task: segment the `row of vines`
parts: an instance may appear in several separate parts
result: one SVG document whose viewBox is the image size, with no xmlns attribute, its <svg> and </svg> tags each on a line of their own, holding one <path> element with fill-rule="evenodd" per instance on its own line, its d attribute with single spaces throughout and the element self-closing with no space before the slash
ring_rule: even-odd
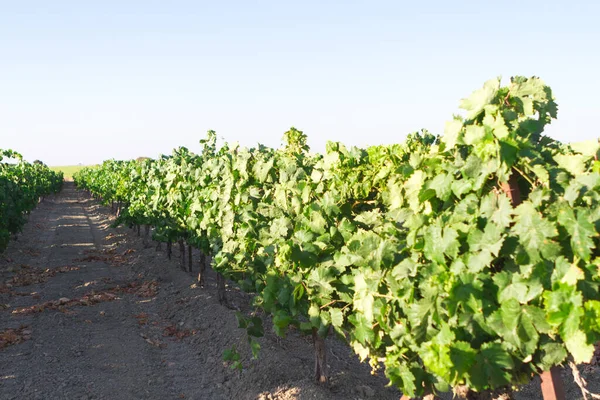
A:
<svg viewBox="0 0 600 400">
<path fill-rule="evenodd" d="M 20 232 L 27 219 L 27 214 L 36 207 L 41 198 L 47 195 L 60 192 L 63 182 L 63 175 L 50 170 L 46 165 L 38 161 L 31 163 L 24 160 L 21 154 L 11 150 L 0 150 L 0 252 L 4 251 L 12 236 Z"/>
<path fill-rule="evenodd" d="M 411 397 L 464 387 L 477 392 L 528 382 L 534 375 L 570 360 L 588 362 L 600 337 L 600 168 L 598 139 L 578 144 L 563 144 L 543 135 L 544 127 L 557 117 L 557 107 L 549 87 L 537 78 L 514 77 L 506 87 L 495 78 L 461 102 L 462 113 L 447 123 L 444 135 L 437 137 L 425 131 L 411 135 L 401 144 L 348 149 L 342 143 L 329 143 L 324 154 L 310 153 L 304 133 L 293 128 L 284 134 L 285 145 L 278 149 L 266 147 L 246 148 L 227 143 L 218 148 L 215 133 L 210 131 L 197 155 L 182 146 L 162 158 L 131 161 L 107 161 L 100 166 L 84 169 L 75 176 L 76 184 L 120 208 L 119 223 L 153 226 L 153 239 L 167 243 L 180 242 L 201 250 L 216 271 L 254 295 L 254 305 L 272 316 L 273 328 L 282 337 L 291 326 L 314 336 L 317 350 L 316 378 L 327 380 L 322 338 L 335 333 L 375 369 L 383 368 L 391 382 Z M 251 337 L 262 335 L 262 322 L 255 317 L 240 320 Z"/>
</svg>

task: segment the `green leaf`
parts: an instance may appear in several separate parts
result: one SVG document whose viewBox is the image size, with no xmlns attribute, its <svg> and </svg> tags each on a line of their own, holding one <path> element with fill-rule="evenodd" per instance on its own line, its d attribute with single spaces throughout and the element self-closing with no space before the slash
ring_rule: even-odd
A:
<svg viewBox="0 0 600 400">
<path fill-rule="evenodd" d="M 410 258 L 406 258 L 393 268 L 392 272 L 392 276 L 397 280 L 404 279 L 408 277 L 413 277 L 416 275 L 419 264 Z"/>
<path fill-rule="evenodd" d="M 466 342 L 456 341 L 452 343 L 451 342 L 449 355 L 454 376 L 450 379 L 450 383 L 456 384 L 464 380 L 470 370 L 475 362 L 477 353 L 477 351 L 471 347 L 471 345 Z"/>
<path fill-rule="evenodd" d="M 498 343 L 484 343 L 478 353 L 474 364 L 470 372 L 470 377 L 471 385 L 480 388 L 496 388 L 510 383 L 512 375 L 510 371 L 515 367 L 511 355 Z"/>
<path fill-rule="evenodd" d="M 586 302 L 584 308 L 585 308 L 584 317 L 582 323 L 583 328 L 587 332 L 595 332 L 596 334 L 600 334 L 600 301 L 591 300 Z"/>
<path fill-rule="evenodd" d="M 463 126 L 462 122 L 458 120 L 454 120 L 446 122 L 445 127 L 444 133 L 443 140 L 446 145 L 446 148 L 449 149 L 454 148 L 458 142 L 460 132 Z"/>
<path fill-rule="evenodd" d="M 589 211 L 583 210 L 578 210 L 576 218 L 572 208 L 562 207 L 559 212 L 558 217 L 558 223 L 565 227 L 570 236 L 570 243 L 574 253 L 586 261 L 590 261 L 592 250 L 596 247 L 593 238 L 598 236 L 594 226 L 590 221 L 591 217 Z"/>
<path fill-rule="evenodd" d="M 519 236 L 520 242 L 529 254 L 537 258 L 536 255 L 539 254 L 540 249 L 546 245 L 549 238 L 559 235 L 553 223 L 546 219 L 535 209 L 531 203 L 526 201 L 521 204 L 514 210 L 515 214 L 515 223 L 511 230 L 515 234 Z"/>
<path fill-rule="evenodd" d="M 311 287 L 316 289 L 320 295 L 328 295 L 333 289 L 330 283 L 331 282 L 336 279 L 336 270 L 332 266 L 333 263 L 319 263 L 317 268 L 311 269 L 306 278 L 306 283 Z M 302 266 L 308 266 L 312 262 L 314 263 L 317 258 L 314 253 L 302 252 L 310 256 Z M 308 245 L 304 245 L 315 252 L 319 250 L 315 247 L 307 244 Z M 291 259 L 296 260 L 296 255 L 292 251 Z"/>
<path fill-rule="evenodd" d="M 413 173 L 410 178 L 406 181 L 405 185 L 406 196 L 408 200 L 410 206 L 412 210 L 417 211 L 421 205 L 421 201 L 419 198 L 419 193 L 422 187 L 425 180 L 425 172 L 418 170 Z"/>
<path fill-rule="evenodd" d="M 308 313 L 308 315 L 313 326 L 319 326 L 321 321 L 320 315 L 321 311 L 318 305 L 314 303 L 312 303 L 309 308 Z"/>
<path fill-rule="evenodd" d="M 309 226 L 311 230 L 311 231 L 316 233 L 321 234 L 325 233 L 326 229 L 327 221 L 319 211 L 311 211 L 310 214 Z"/>
<path fill-rule="evenodd" d="M 469 235 L 467 241 L 469 244 L 470 250 L 474 252 L 485 251 L 497 256 L 502 246 L 504 239 L 502 236 L 503 230 L 497 225 L 493 223 L 487 223 L 483 232 L 477 229 L 473 229 Z"/>
<path fill-rule="evenodd" d="M 481 216 L 487 218 L 497 225 L 500 228 L 504 228 L 510 225 L 512 218 L 513 209 L 509 199 L 504 193 L 497 193 L 491 192 L 481 199 L 480 208 Z"/>
<path fill-rule="evenodd" d="M 576 286 L 578 281 L 583 279 L 585 278 L 584 273 L 580 268 L 573 264 L 572 263 L 569 269 L 560 281 L 569 285 Z"/>
<path fill-rule="evenodd" d="M 570 143 L 570 147 L 577 152 L 585 156 L 589 157 L 593 157 L 597 156 L 600 149 L 600 141 L 597 139 L 591 139 L 593 140 L 588 140 L 580 142 L 574 143 Z"/>
<path fill-rule="evenodd" d="M 497 198 L 497 208 L 493 212 L 491 219 L 495 224 L 502 228 L 505 228 L 509 226 L 512 218 L 513 208 L 510 201 L 506 195 L 500 194 Z"/>
<path fill-rule="evenodd" d="M 533 172 L 542 184 L 548 185 L 550 181 L 550 176 L 547 169 L 543 166 L 539 164 L 537 164 L 531 167 Z"/>
<path fill-rule="evenodd" d="M 473 180 L 477 179 L 483 172 L 483 167 L 482 160 L 474 154 L 470 154 L 467 158 L 466 162 L 462 170 L 464 176 Z"/>
<path fill-rule="evenodd" d="M 595 348 L 593 343 L 588 343 L 586 335 L 581 331 L 577 331 L 569 336 L 567 340 L 565 340 L 565 344 L 569 353 L 573 356 L 574 360 L 577 364 L 584 363 L 589 363 L 594 355 Z"/>
<path fill-rule="evenodd" d="M 585 170 L 585 163 L 588 157 L 581 155 L 568 155 L 558 154 L 554 156 L 554 159 L 561 168 L 563 168 L 573 175 L 576 176 L 583 174 Z"/>
<path fill-rule="evenodd" d="M 412 330 L 417 340 L 422 340 L 431 322 L 429 322 L 431 315 L 435 309 L 435 299 L 431 298 L 424 298 L 409 305 L 405 311 Z"/>
<path fill-rule="evenodd" d="M 262 323 L 262 319 L 259 317 L 255 317 L 251 318 L 251 320 L 252 324 L 247 328 L 247 331 L 249 336 L 258 337 L 263 337 L 264 335 L 264 331 Z"/>
<path fill-rule="evenodd" d="M 468 180 L 464 179 L 459 179 L 461 180 L 454 180 L 451 185 L 451 189 L 455 196 L 459 198 L 462 198 L 464 194 L 469 192 L 472 188 L 472 182 Z"/>
<path fill-rule="evenodd" d="M 338 308 L 332 308 L 329 310 L 331 317 L 331 322 L 333 327 L 336 328 L 341 328 L 344 320 L 342 311 Z"/>
<path fill-rule="evenodd" d="M 376 226 L 374 225 L 379 225 L 382 220 L 382 216 L 380 210 L 372 210 L 370 211 L 366 211 L 359 214 L 355 217 L 355 221 L 362 223 L 371 227 Z"/>
<path fill-rule="evenodd" d="M 349 322 L 354 326 L 354 330 L 352 332 L 353 335 L 359 343 L 364 344 L 370 342 L 374 339 L 374 333 L 372 325 L 365 317 L 362 313 L 355 314 L 351 314 L 348 318 Z"/>
<path fill-rule="evenodd" d="M 491 327 L 496 330 L 501 337 L 509 343 L 520 349 L 523 355 L 533 355 L 537 348 L 539 337 L 533 318 L 539 318 L 539 310 L 534 308 L 532 313 L 527 306 L 521 305 L 516 299 L 512 298 L 501 303 L 500 310 L 491 315 L 488 321 Z"/>
<path fill-rule="evenodd" d="M 238 311 L 238 312 L 235 313 L 236 319 L 238 323 L 238 328 L 246 329 L 248 325 L 249 321 L 242 313 Z"/>
<path fill-rule="evenodd" d="M 528 292 L 528 287 L 526 283 L 520 282 L 516 282 L 510 284 L 500 291 L 498 295 L 498 301 L 501 303 L 505 302 L 511 299 L 514 299 L 523 305 L 529 301 L 527 296 Z"/>
<path fill-rule="evenodd" d="M 450 373 L 451 374 L 453 367 L 452 361 L 450 357 L 450 344 L 454 341 L 455 337 L 453 333 L 446 324 L 444 325 L 437 335 L 433 337 L 431 341 L 424 344 L 421 352 L 421 356 L 423 363 L 429 370 L 448 381 L 451 379 Z"/>
<path fill-rule="evenodd" d="M 360 264 L 363 260 L 363 257 L 355 254 L 349 253 L 341 253 L 339 252 L 334 254 L 334 259 L 336 266 L 340 268 L 340 270 L 348 266 Z"/>
<path fill-rule="evenodd" d="M 402 183 L 394 176 L 388 181 L 387 188 L 389 192 L 389 197 L 388 201 L 390 210 L 394 210 L 402 207 L 404 199 L 402 189 Z"/>
<path fill-rule="evenodd" d="M 500 116 L 493 117 L 493 116 L 487 113 L 483 120 L 483 124 L 490 129 L 491 129 L 495 137 L 499 139 L 503 139 L 509 136 L 509 130 L 505 123 L 504 119 Z"/>
<path fill-rule="evenodd" d="M 260 343 L 254 339 L 252 337 L 250 340 L 250 345 L 253 358 L 254 359 L 258 359 L 260 348 Z"/>
<path fill-rule="evenodd" d="M 435 190 L 436 196 L 440 199 L 444 201 L 450 197 L 451 191 L 451 186 L 454 181 L 453 177 L 449 174 L 441 173 L 434 178 L 430 183 L 429 186 Z"/>
<path fill-rule="evenodd" d="M 465 262 L 468 267 L 469 272 L 474 273 L 478 273 L 484 269 L 490 267 L 493 260 L 493 257 L 491 253 L 487 251 L 483 251 L 478 253 L 468 253 L 465 258 L 466 258 Z"/>
<path fill-rule="evenodd" d="M 500 146 L 500 153 L 501 159 L 508 167 L 512 167 L 516 162 L 518 158 L 519 152 L 519 148 L 511 141 L 507 141 L 503 140 L 499 142 Z"/>
<path fill-rule="evenodd" d="M 394 365 L 386 366 L 386 372 L 396 370 L 396 373 L 392 376 L 396 378 L 392 380 L 398 387 L 402 388 L 403 393 L 413 398 L 416 394 L 415 377 L 410 370 L 405 364 L 399 363 L 394 363 Z"/>
<path fill-rule="evenodd" d="M 480 142 L 484 139 L 486 135 L 485 128 L 481 126 L 474 125 L 470 125 L 466 127 L 465 134 L 463 139 L 465 144 L 470 145 L 474 145 Z"/>
<path fill-rule="evenodd" d="M 272 158 L 267 161 L 257 161 L 255 165 L 254 166 L 254 172 L 259 182 L 264 183 L 267 179 L 269 173 L 273 167 L 274 163 L 274 159 Z"/>
<path fill-rule="evenodd" d="M 560 335 L 564 341 L 571 339 L 579 330 L 580 319 L 583 314 L 582 301 L 582 296 L 576 287 L 563 283 L 556 283 L 553 291 L 546 291 L 543 296 L 545 309 L 547 314 L 547 320 L 551 325 L 559 328 Z"/>
<path fill-rule="evenodd" d="M 442 230 L 442 228 L 438 225 L 430 225 L 425 232 L 425 245 L 424 249 L 426 257 L 441 264 L 446 265 L 446 261 L 444 255 L 445 254 L 452 258 L 456 257 L 459 248 L 458 233 L 453 229 L 448 227 Z"/>
<path fill-rule="evenodd" d="M 540 348 L 542 355 L 538 368 L 543 371 L 550 370 L 551 367 L 561 364 L 565 360 L 567 356 L 567 352 L 562 344 L 552 342 L 548 342 L 541 345 Z"/>
<path fill-rule="evenodd" d="M 373 321 L 373 309 L 374 299 L 372 294 L 367 294 L 358 298 L 355 296 L 353 304 L 355 310 L 363 313 L 366 321 L 371 322 Z"/>
<path fill-rule="evenodd" d="M 288 218 L 284 217 L 279 217 L 281 218 L 274 219 L 271 225 L 270 232 L 273 237 L 278 237 L 283 238 L 287 237 L 288 232 L 291 227 L 291 222 Z"/>
<path fill-rule="evenodd" d="M 491 103 L 500 88 L 500 78 L 489 80 L 484 84 L 483 88 L 476 91 L 468 98 L 461 101 L 460 106 L 464 110 L 468 111 L 467 115 L 467 119 L 475 119 L 483 111 L 485 106 Z"/>
<path fill-rule="evenodd" d="M 223 360 L 226 361 L 230 361 L 234 362 L 240 360 L 240 355 L 237 351 L 235 345 L 228 349 L 225 349 L 223 353 Z"/>
</svg>

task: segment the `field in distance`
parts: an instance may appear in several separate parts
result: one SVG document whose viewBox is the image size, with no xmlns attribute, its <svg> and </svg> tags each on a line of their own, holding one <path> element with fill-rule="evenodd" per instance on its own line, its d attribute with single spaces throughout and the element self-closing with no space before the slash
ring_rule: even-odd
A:
<svg viewBox="0 0 600 400">
<path fill-rule="evenodd" d="M 72 179 L 73 174 L 85 167 L 85 165 L 73 165 L 71 166 L 50 166 L 49 168 L 54 171 L 62 171 L 64 175 L 65 180 L 69 181 L 73 180 Z"/>
</svg>

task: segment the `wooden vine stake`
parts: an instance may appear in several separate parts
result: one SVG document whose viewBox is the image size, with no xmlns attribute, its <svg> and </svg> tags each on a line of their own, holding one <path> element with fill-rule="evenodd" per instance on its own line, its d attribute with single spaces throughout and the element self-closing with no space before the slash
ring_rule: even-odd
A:
<svg viewBox="0 0 600 400">
<path fill-rule="evenodd" d="M 178 241 L 180 253 L 180 268 L 185 271 L 186 269 L 186 265 L 185 256 L 186 256 L 184 240 L 183 239 L 179 239 Z"/>
<path fill-rule="evenodd" d="M 315 354 L 315 365 L 314 369 L 315 379 L 317 383 L 321 384 L 325 384 L 329 381 L 328 376 L 327 362 L 326 353 L 326 346 L 325 341 L 318 333 L 317 329 L 313 327 L 312 330 L 312 335 Z"/>
<path fill-rule="evenodd" d="M 149 248 L 150 246 L 149 238 L 150 234 L 150 225 L 146 224 L 144 225 L 144 229 L 143 244 L 144 248 Z"/>
<path fill-rule="evenodd" d="M 557 367 L 552 367 L 549 371 L 545 371 L 540 375 L 541 379 L 541 387 L 543 398 L 545 400 L 566 400 L 565 392 L 562 380 L 561 373 L 561 369 Z"/>
<path fill-rule="evenodd" d="M 199 286 L 204 286 L 205 282 L 205 273 L 207 265 L 210 265 L 210 258 L 202 253 L 201 254 L 199 258 L 199 271 L 197 281 Z"/>
<path fill-rule="evenodd" d="M 549 371 L 545 371 L 540 375 L 541 381 L 541 389 L 544 400 L 566 400 L 564 388 L 562 380 L 560 367 L 552 367 Z M 510 199 L 514 208 L 522 203 L 520 190 L 518 186 L 515 170 L 513 170 L 509 180 L 507 183 L 503 183 L 501 187 L 503 191 Z"/>
<path fill-rule="evenodd" d="M 219 303 L 224 306 L 229 307 L 229 306 L 226 295 L 226 291 L 225 278 L 221 273 L 217 272 L 217 295 Z"/>
</svg>

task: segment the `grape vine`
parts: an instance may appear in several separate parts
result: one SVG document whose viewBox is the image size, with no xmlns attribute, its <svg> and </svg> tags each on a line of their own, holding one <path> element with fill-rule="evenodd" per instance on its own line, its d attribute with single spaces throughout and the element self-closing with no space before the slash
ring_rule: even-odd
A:
<svg viewBox="0 0 600 400">
<path fill-rule="evenodd" d="M 403 144 L 348 149 L 341 143 L 328 143 L 325 154 L 310 153 L 304 133 L 293 128 L 284 135 L 285 145 L 278 149 L 262 146 L 247 148 L 227 143 L 218 148 L 215 133 L 210 130 L 198 156 L 182 147 L 156 160 L 108 161 L 98 167 L 84 169 L 75 176 L 76 184 L 107 201 L 122 204 L 119 222 L 155 226 L 155 239 L 169 242 L 184 241 L 212 257 L 213 268 L 254 295 L 254 305 L 271 315 L 275 332 L 283 337 L 290 326 L 314 335 L 316 341 L 334 332 L 375 369 L 383 367 L 389 380 L 410 397 L 465 386 L 477 392 L 524 382 L 571 357 L 577 362 L 589 361 L 600 338 L 600 206 L 600 146 L 598 139 L 578 144 L 563 144 L 543 135 L 544 127 L 558 115 L 551 89 L 538 78 L 513 77 L 507 87 L 494 78 L 459 104 L 465 113 L 447 123 L 444 135 L 437 137 L 425 131 L 410 135 Z M 262 336 L 262 323 L 242 320 L 251 336 Z M 316 378 L 327 379 L 323 361 Z"/>
<path fill-rule="evenodd" d="M 41 197 L 60 191 L 63 183 L 63 173 L 52 172 L 46 165 L 38 161 L 31 163 L 24 161 L 22 155 L 12 150 L 0 150 L 0 252 L 4 251 L 10 240 L 11 236 L 20 232 L 26 221 L 26 216 L 38 203 Z"/>
</svg>

